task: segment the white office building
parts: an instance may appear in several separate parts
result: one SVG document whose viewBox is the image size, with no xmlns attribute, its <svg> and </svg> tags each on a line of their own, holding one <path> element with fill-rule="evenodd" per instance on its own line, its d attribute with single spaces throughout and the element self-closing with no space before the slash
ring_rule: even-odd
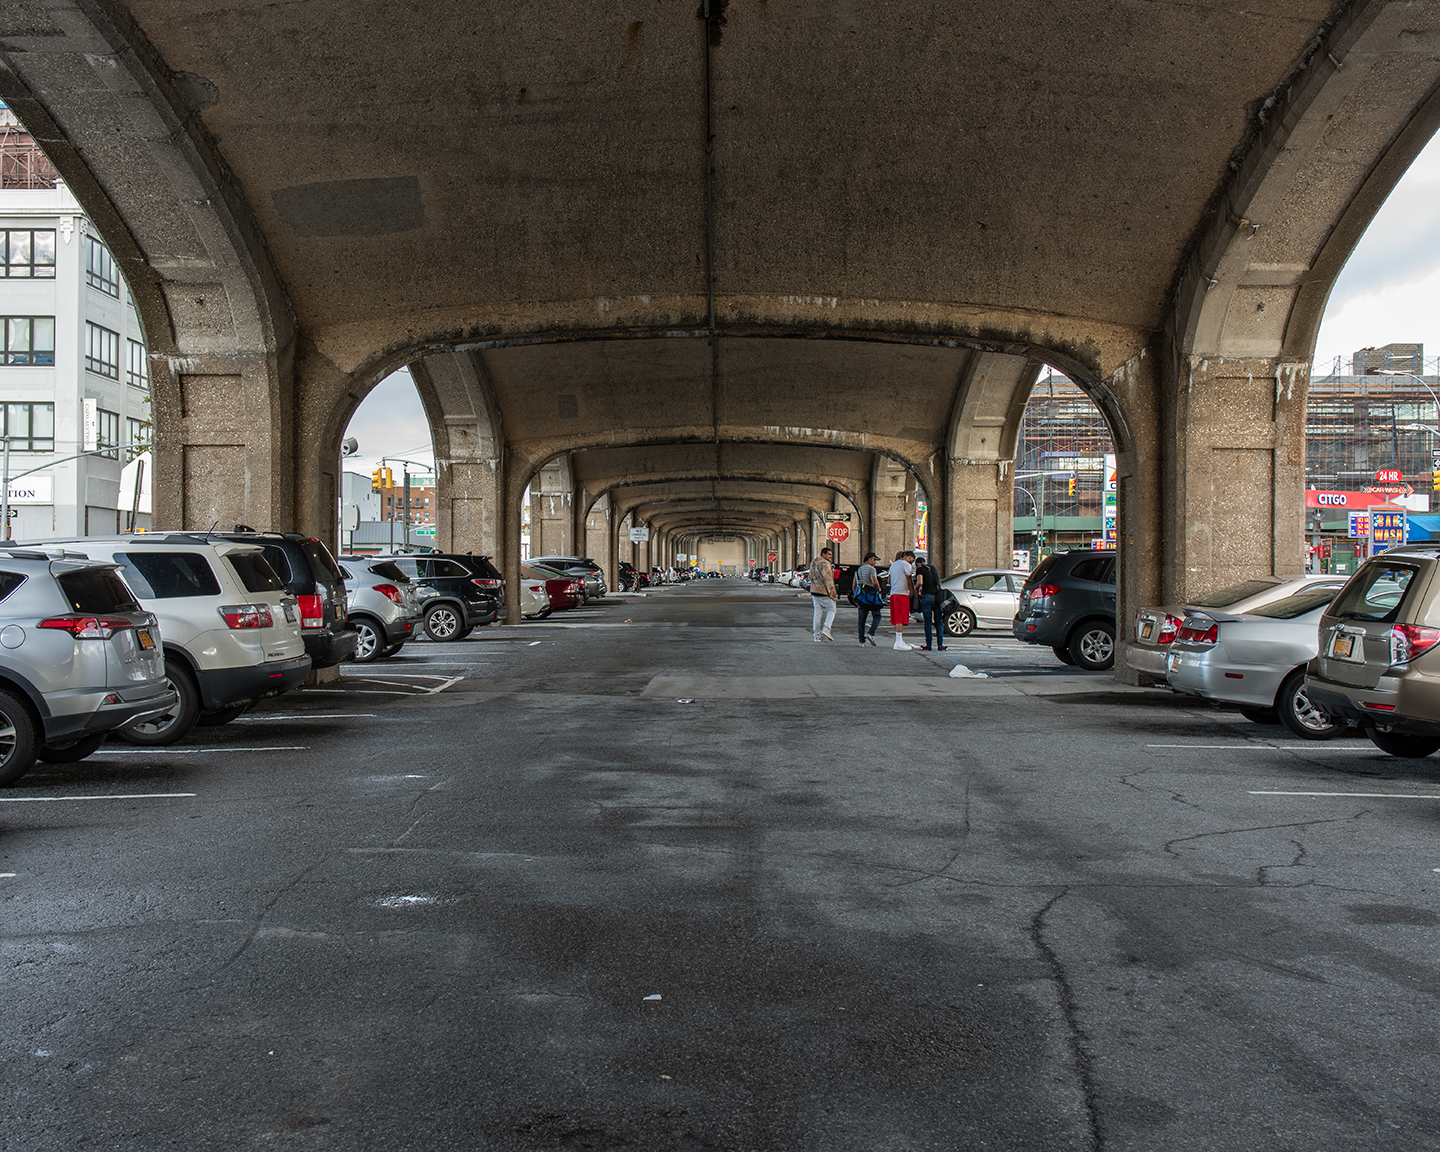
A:
<svg viewBox="0 0 1440 1152">
<path fill-rule="evenodd" d="M 4 330 L 0 369 L 1 431 L 9 441 L 8 485 L 13 539 L 36 539 L 60 535 L 95 535 L 149 526 L 148 491 L 137 516 L 133 465 L 121 481 L 130 446 L 149 442 L 149 371 L 142 331 L 128 291 L 111 256 L 76 201 L 8 111 L 0 107 L 0 328 Z M 68 459 L 89 448 L 101 448 L 105 454 Z"/>
</svg>

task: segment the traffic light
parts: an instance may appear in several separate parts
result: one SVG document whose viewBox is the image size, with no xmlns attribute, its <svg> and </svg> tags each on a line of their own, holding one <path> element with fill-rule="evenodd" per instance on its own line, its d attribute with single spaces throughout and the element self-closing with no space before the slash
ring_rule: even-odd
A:
<svg viewBox="0 0 1440 1152">
<path fill-rule="evenodd" d="M 1068 481 L 1068 494 L 1072 496 L 1076 493 L 1076 479 L 1072 476 Z"/>
<path fill-rule="evenodd" d="M 388 466 L 384 468 L 384 486 L 387 488 L 393 488 L 394 486 L 393 470 Z"/>
<path fill-rule="evenodd" d="M 1434 471 L 1432 474 L 1432 488 L 1436 491 L 1440 491 L 1440 471 Z"/>
<path fill-rule="evenodd" d="M 384 477 L 385 469 L 382 467 L 377 467 L 372 473 L 372 491 L 376 492 L 381 491 L 384 486 Z"/>
</svg>

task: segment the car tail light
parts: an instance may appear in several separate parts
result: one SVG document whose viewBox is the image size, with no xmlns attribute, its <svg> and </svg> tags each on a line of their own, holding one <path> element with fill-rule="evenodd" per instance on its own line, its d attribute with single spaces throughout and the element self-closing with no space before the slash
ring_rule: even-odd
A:
<svg viewBox="0 0 1440 1152">
<path fill-rule="evenodd" d="M 1031 599 L 1047 598 L 1058 594 L 1062 588 L 1058 585 L 1047 584 L 1036 586 L 1028 591 L 1027 596 Z"/>
<path fill-rule="evenodd" d="M 324 623 L 322 601 L 318 595 L 298 595 L 297 600 L 301 617 L 302 628 L 322 628 Z"/>
<path fill-rule="evenodd" d="M 1214 644 L 1218 642 L 1218 624 L 1212 623 L 1210 627 L 1205 629 L 1197 627 L 1182 627 L 1179 631 L 1176 639 L 1185 642 Z"/>
<path fill-rule="evenodd" d="M 1361 701 L 1360 706 L 1365 709 L 1386 712 L 1395 712 L 1396 706 L 1392 704 L 1384 704 L 1365 701 Z"/>
<path fill-rule="evenodd" d="M 403 606 L 403 601 L 400 589 L 391 584 L 382 584 L 373 586 L 373 590 L 379 592 L 397 605 Z"/>
<path fill-rule="evenodd" d="M 1160 645 L 1167 645 L 1174 641 L 1183 625 L 1183 620 L 1170 614 L 1165 614 L 1156 643 Z"/>
<path fill-rule="evenodd" d="M 266 628 L 273 626 L 273 620 L 267 605 L 246 604 L 221 606 L 218 611 L 230 629 L 235 630 Z"/>
<path fill-rule="evenodd" d="M 542 592 L 543 586 L 541 585 L 530 585 L 529 590 L 533 593 L 538 593 Z"/>
<path fill-rule="evenodd" d="M 566 587 L 566 591 L 573 594 L 577 594 L 581 591 L 581 587 L 579 583 L 572 580 Z"/>
<path fill-rule="evenodd" d="M 475 585 L 485 589 L 497 589 L 501 587 L 502 581 L 497 579 L 477 578 L 470 581 Z"/>
<path fill-rule="evenodd" d="M 1431 627 L 1403 624 L 1397 624 L 1390 630 L 1391 664 L 1405 664 L 1424 653 L 1440 642 L 1440 629 Z"/>
<path fill-rule="evenodd" d="M 132 622 L 123 618 L 112 618 L 100 616 L 68 615 L 44 619 L 39 622 L 38 627 L 66 631 L 76 638 L 89 638 L 108 639 L 117 632 L 134 627 Z"/>
</svg>

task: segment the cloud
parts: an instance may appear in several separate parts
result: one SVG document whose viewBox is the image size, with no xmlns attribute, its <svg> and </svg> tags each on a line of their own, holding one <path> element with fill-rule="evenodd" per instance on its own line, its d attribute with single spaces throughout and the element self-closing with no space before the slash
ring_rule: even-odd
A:
<svg viewBox="0 0 1440 1152">
<path fill-rule="evenodd" d="M 433 468 L 433 453 L 428 422 L 408 369 L 401 369 L 382 380 L 360 404 L 350 421 L 345 435 L 359 441 L 359 454 L 344 460 L 344 469 L 368 476 L 384 456 L 405 457 Z"/>
</svg>

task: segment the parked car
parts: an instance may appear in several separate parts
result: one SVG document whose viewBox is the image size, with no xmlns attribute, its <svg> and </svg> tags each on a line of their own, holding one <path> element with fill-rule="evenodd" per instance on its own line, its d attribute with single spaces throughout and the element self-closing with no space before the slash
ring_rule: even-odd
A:
<svg viewBox="0 0 1440 1152">
<path fill-rule="evenodd" d="M 1154 608 L 1142 607 L 1135 614 L 1133 634 L 1126 648 L 1126 664 L 1132 669 L 1158 678 L 1167 674 L 1167 655 L 1187 615 L 1199 610 L 1220 609 L 1232 615 L 1242 615 L 1266 604 L 1283 599 L 1313 586 L 1330 588 L 1333 594 L 1346 582 L 1346 577 L 1322 574 L 1289 577 L 1261 576 L 1234 584 L 1186 604 L 1172 604 Z"/>
<path fill-rule="evenodd" d="M 521 592 L 521 608 L 522 618 L 528 620 L 542 619 L 550 615 L 552 610 L 544 578 L 525 578 L 522 571 Z"/>
<path fill-rule="evenodd" d="M 1186 617 L 1167 655 L 1167 682 L 1178 691 L 1214 701 L 1239 705 L 1243 716 L 1260 723 L 1280 722 L 1293 733 L 1306 739 L 1329 739 L 1349 726 L 1313 705 L 1305 690 L 1306 666 L 1317 654 L 1318 624 L 1337 590 L 1321 582 L 1242 613 L 1199 608 Z"/>
<path fill-rule="evenodd" d="M 417 631 L 423 618 L 421 605 L 414 582 L 392 562 L 368 557 L 341 557 L 339 569 L 345 582 L 347 597 L 347 619 L 358 635 L 353 660 L 362 664 L 394 656 Z"/>
<path fill-rule="evenodd" d="M 1359 725 L 1374 745 L 1392 756 L 1424 757 L 1440 749 L 1440 598 L 1440 547 L 1430 543 L 1397 547 L 1364 562 L 1326 610 L 1319 623 L 1317 655 L 1308 664 L 1305 691 L 1312 703 L 1332 716 Z"/>
<path fill-rule="evenodd" d="M 991 628 L 1010 628 L 1019 608 L 1019 594 L 1026 577 L 1024 573 L 1011 569 L 976 569 L 955 574 L 941 582 L 941 587 L 953 595 L 954 602 L 944 610 L 942 616 L 945 633 L 950 636 L 966 636 L 978 627 Z"/>
<path fill-rule="evenodd" d="M 570 556 L 539 556 L 530 558 L 530 563 L 545 565 L 576 577 L 584 582 L 587 599 L 603 597 L 608 590 L 601 567 L 593 559 Z"/>
<path fill-rule="evenodd" d="M 237 529 L 232 533 L 207 533 L 210 539 L 219 538 L 259 545 L 264 551 L 265 559 L 297 601 L 306 651 L 316 668 L 330 667 L 351 658 L 356 650 L 359 635 L 346 621 L 347 598 L 345 582 L 328 547 L 319 540 L 300 533 L 258 532 Z"/>
<path fill-rule="evenodd" d="M 489 557 L 470 554 L 452 554 L 428 553 L 385 556 L 415 582 L 433 593 L 423 601 L 425 631 L 432 641 L 464 640 L 475 627 L 492 623 L 504 610 L 504 580 Z"/>
<path fill-rule="evenodd" d="M 178 698 L 171 709 L 116 732 L 122 740 L 149 746 L 173 745 L 197 725 L 212 726 L 229 722 L 258 700 L 288 691 L 306 679 L 312 667 L 301 628 L 299 606 L 258 545 L 201 533 L 147 533 L 106 537 L 86 537 L 53 544 L 99 562 L 115 564 L 140 605 L 159 620 L 166 678 Z"/>
<path fill-rule="evenodd" d="M 1013 620 L 1012 634 L 1022 642 L 1048 645 L 1062 662 L 1095 671 L 1113 668 L 1116 605 L 1115 552 L 1083 549 L 1050 554 L 1022 584 L 1019 608 Z"/>
<path fill-rule="evenodd" d="M 577 607 L 583 600 L 583 586 L 579 580 L 573 577 L 557 573 L 554 569 L 531 564 L 521 564 L 521 575 L 527 579 L 543 580 L 546 594 L 552 611 L 562 611 Z"/>
<path fill-rule="evenodd" d="M 649 586 L 650 582 L 649 577 L 644 573 L 637 570 L 629 562 L 620 561 L 617 567 L 617 577 L 619 581 L 621 591 L 639 591 Z"/>
<path fill-rule="evenodd" d="M 14 783 L 32 768 L 37 758 L 52 763 L 79 761 L 96 750 L 109 732 L 127 724 L 147 721 L 173 710 L 179 697 L 167 680 L 158 620 L 138 603 L 112 563 L 98 563 L 78 553 L 60 548 L 8 547 L 0 550 L 0 785 Z"/>
</svg>

